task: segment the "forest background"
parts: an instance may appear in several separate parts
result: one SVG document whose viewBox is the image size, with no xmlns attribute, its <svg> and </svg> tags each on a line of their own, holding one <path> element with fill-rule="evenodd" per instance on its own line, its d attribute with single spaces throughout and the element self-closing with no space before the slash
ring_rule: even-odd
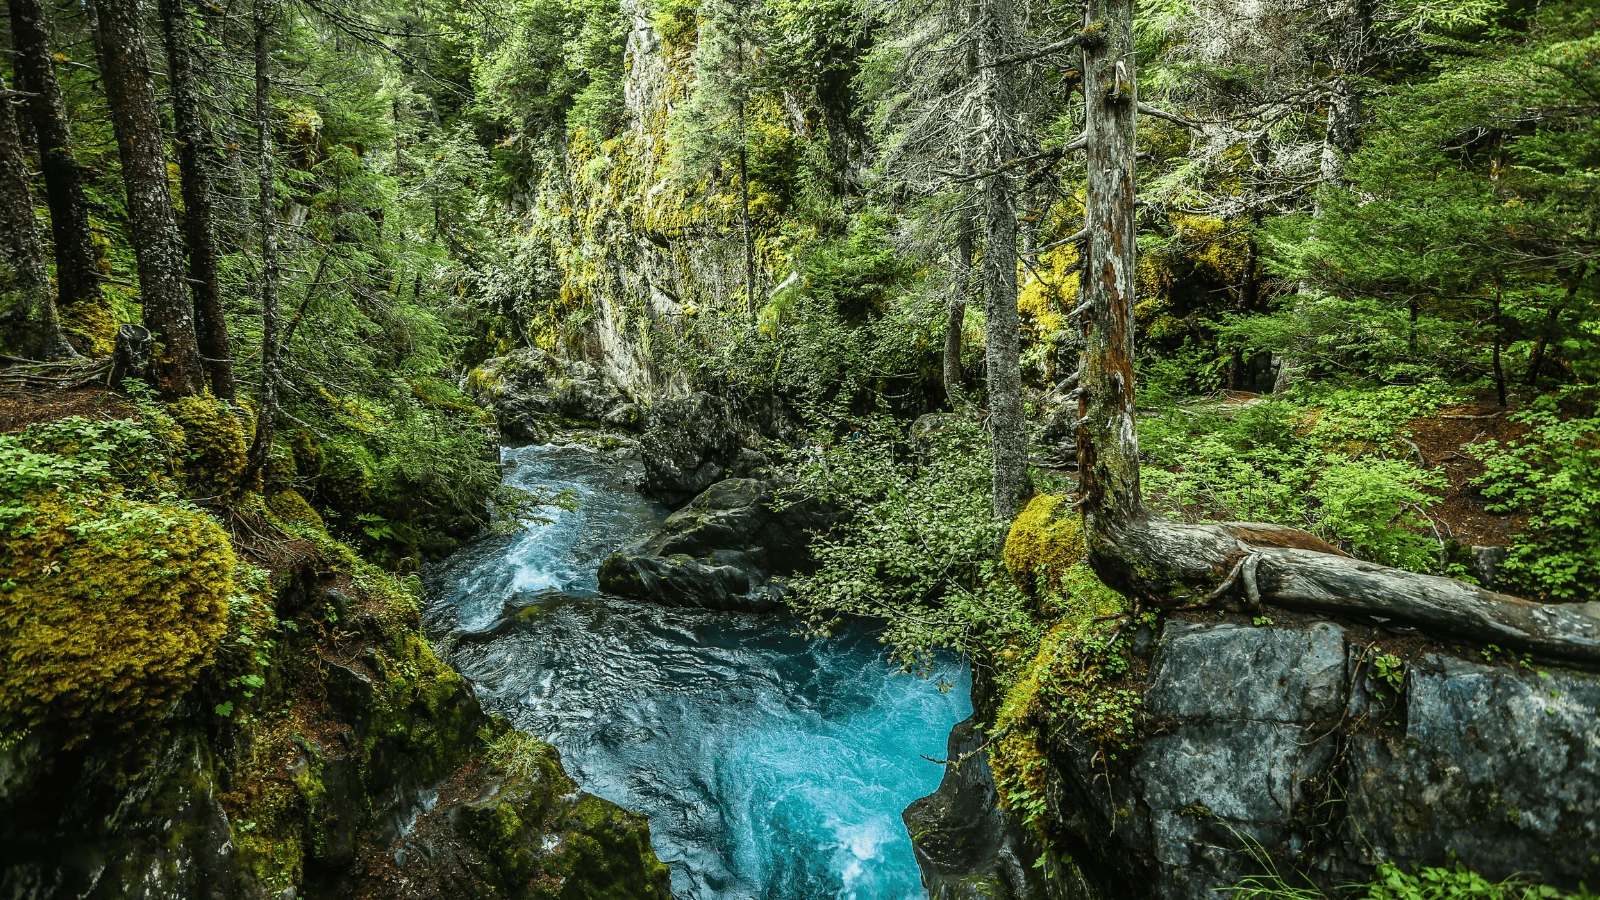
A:
<svg viewBox="0 0 1600 900">
<path fill-rule="evenodd" d="M 1090 627 L 1129 611 L 1084 565 L 1028 557 L 1030 533 L 1062 528 L 1074 465 L 1085 181 L 1081 6 L 995 0 L 478 0 L 252 3 L 9 0 L 0 131 L 0 316 L 9 388 L 118 371 L 119 327 L 141 321 L 154 336 L 148 389 L 126 382 L 152 436 L 78 421 L 5 436 L 0 524 L 19 536 L 42 516 L 112 517 L 125 507 L 84 487 L 119 479 L 152 503 L 232 504 L 261 491 L 276 515 L 326 529 L 403 574 L 534 501 L 499 488 L 492 418 L 467 397 L 474 367 L 526 347 L 576 357 L 629 356 L 639 399 L 706 389 L 747 410 L 781 403 L 808 423 L 807 450 L 772 447 L 801 485 L 856 513 L 815 546 L 821 568 L 797 582 L 796 608 L 822 633 L 847 612 L 877 617 L 897 658 L 913 668 L 931 648 L 958 649 L 1006 690 L 1030 685 L 1069 635 L 1095 682 L 1058 685 L 1048 708 L 1115 745 L 1138 713 L 1106 685 L 1126 652 Z M 1582 0 L 1153 0 L 1136 4 L 1138 432 L 1147 505 L 1183 522 L 1258 520 L 1303 528 L 1353 556 L 1413 571 L 1484 580 L 1474 547 L 1506 547 L 1494 586 L 1534 600 L 1581 601 L 1600 595 L 1600 271 L 1600 7 Z M 177 502 L 138 448 L 170 431 L 193 471 Z M 999 745 L 995 773 L 1012 808 L 1031 809 L 1025 756 Z M 1020 512 L 1002 560 L 994 535 Z"/>
</svg>

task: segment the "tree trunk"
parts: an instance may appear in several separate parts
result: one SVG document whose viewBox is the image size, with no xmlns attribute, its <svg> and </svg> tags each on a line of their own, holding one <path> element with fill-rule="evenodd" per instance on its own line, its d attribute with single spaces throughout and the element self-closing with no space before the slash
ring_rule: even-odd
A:
<svg viewBox="0 0 1600 900">
<path fill-rule="evenodd" d="M 157 388 L 168 397 L 198 394 L 203 390 L 204 374 L 197 345 L 191 303 L 185 283 L 183 257 L 168 180 L 165 147 L 137 0 L 93 0 L 97 51 L 121 160 L 140 286 L 144 323 L 157 341 L 150 368 Z"/>
<path fill-rule="evenodd" d="M 1568 285 L 1563 299 L 1550 307 L 1530 354 L 1525 381 L 1530 388 L 1536 388 L 1550 340 L 1554 334 L 1562 311 L 1570 306 L 1585 275 L 1586 266 L 1581 265 L 1567 273 Z"/>
<path fill-rule="evenodd" d="M 261 257 L 260 296 L 262 315 L 262 380 L 256 432 L 250 453 L 250 471 L 260 472 L 271 452 L 274 437 L 274 426 L 278 408 L 277 391 L 281 354 L 278 286 L 279 276 L 276 239 L 275 172 L 272 126 L 269 70 L 270 18 L 266 0 L 257 0 L 255 11 L 255 112 L 257 121 L 258 203 Z"/>
<path fill-rule="evenodd" d="M 77 355 L 62 337 L 41 242 L 40 228 L 33 209 L 19 129 L 15 118 L 9 90 L 0 76 L 0 305 L 0 339 L 7 354 L 22 358 L 45 361 L 71 358 Z"/>
<path fill-rule="evenodd" d="M 947 304 L 947 318 L 943 360 L 943 380 L 948 402 L 953 411 L 963 404 L 964 378 L 962 363 L 962 352 L 965 312 L 970 288 L 975 238 L 971 213 L 961 212 L 957 224 L 957 268 L 950 297 Z"/>
<path fill-rule="evenodd" d="M 222 307 L 216 243 L 215 211 L 208 151 L 212 148 L 209 133 L 202 120 L 195 74 L 193 25 L 189 4 L 183 0 L 159 0 L 167 56 L 184 207 L 183 227 L 188 259 L 188 277 L 192 291 L 198 347 L 214 396 L 232 401 L 236 394 L 231 347 Z"/>
<path fill-rule="evenodd" d="M 99 278 L 83 175 L 74 154 L 65 103 L 55 71 L 44 6 L 41 0 L 9 0 L 19 90 L 36 95 L 23 102 L 38 140 L 40 164 L 44 176 L 56 265 L 58 299 L 62 308 L 99 297 Z"/>
<path fill-rule="evenodd" d="M 1257 277 L 1258 259 L 1258 247 L 1253 236 L 1247 239 L 1240 290 L 1239 307 L 1242 313 L 1249 314 L 1255 311 L 1259 298 L 1259 289 Z M 1255 385 L 1247 379 L 1247 368 L 1242 347 L 1235 347 L 1232 353 L 1231 370 L 1231 389 L 1237 391 L 1253 390 Z"/>
<path fill-rule="evenodd" d="M 747 151 L 742 145 L 738 152 L 743 235 L 744 262 L 745 268 L 744 279 L 748 310 L 751 321 L 755 320 L 759 306 L 756 290 L 756 270 L 753 234 L 750 213 L 747 155 Z M 744 135 L 743 122 L 743 110 L 742 105 L 739 113 L 741 121 L 740 134 Z"/>
<path fill-rule="evenodd" d="M 1502 361 L 1503 325 L 1500 290 L 1496 284 L 1492 305 L 1492 370 L 1498 405 L 1503 408 L 1507 406 L 1507 394 L 1506 381 Z"/>
<path fill-rule="evenodd" d="M 1017 220 L 1011 172 L 1002 170 L 1012 150 L 1010 136 L 1012 112 L 1006 74 L 1001 61 L 1015 48 L 1012 0 L 980 0 L 978 50 L 981 69 L 977 82 L 981 167 L 992 174 L 983 179 L 981 193 L 984 221 L 984 248 L 981 269 L 986 319 L 986 368 L 993 455 L 993 510 L 996 521 L 1010 523 L 1031 488 L 1028 470 L 1028 437 L 1021 388 L 1017 269 Z"/>
<path fill-rule="evenodd" d="M 1600 665 L 1600 607 L 1595 604 L 1538 604 L 1441 577 L 1409 572 L 1352 559 L 1305 531 L 1258 523 L 1187 525 L 1148 515 L 1141 498 L 1132 370 L 1135 234 L 1132 0 L 1091 0 L 1087 20 L 1105 31 L 1105 41 L 1086 47 L 1084 54 L 1088 162 L 1087 213 L 1082 315 L 1086 346 L 1080 378 L 1079 505 L 1085 517 L 1090 563 L 1103 582 L 1131 597 L 1164 608 L 1231 605 L 1245 610 L 1265 605 L 1357 618 L 1373 616 L 1458 639 L 1495 644 L 1556 659 Z"/>
<path fill-rule="evenodd" d="M 1132 0 L 1092 0 L 1086 11 L 1085 30 L 1096 30 L 1104 37 L 1087 45 L 1083 52 L 1083 83 L 1087 161 L 1086 228 L 1079 303 L 1084 341 L 1083 362 L 1080 369 L 1078 447 L 1080 501 L 1091 532 L 1109 523 L 1142 518 L 1134 401 L 1135 183 L 1135 62 L 1131 28 Z"/>
</svg>

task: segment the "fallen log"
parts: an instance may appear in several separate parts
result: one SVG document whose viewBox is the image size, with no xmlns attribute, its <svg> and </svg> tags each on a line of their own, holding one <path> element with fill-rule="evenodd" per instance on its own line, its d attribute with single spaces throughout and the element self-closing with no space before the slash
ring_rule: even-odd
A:
<svg viewBox="0 0 1600 900">
<path fill-rule="evenodd" d="M 1150 517 L 1103 528 L 1091 541 L 1091 565 L 1114 587 L 1164 609 L 1231 606 L 1248 611 L 1265 606 L 1412 626 L 1429 634 L 1534 654 L 1540 658 L 1600 666 L 1600 603 L 1546 604 L 1488 590 L 1453 579 L 1397 569 L 1349 557 L 1310 534 L 1293 529 L 1252 523 L 1189 525 Z"/>
</svg>

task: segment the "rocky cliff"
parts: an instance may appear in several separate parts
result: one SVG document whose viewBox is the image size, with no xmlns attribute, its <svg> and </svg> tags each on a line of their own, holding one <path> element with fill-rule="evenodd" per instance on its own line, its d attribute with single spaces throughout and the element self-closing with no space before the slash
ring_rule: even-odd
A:
<svg viewBox="0 0 1600 900">
<path fill-rule="evenodd" d="M 1404 871 L 1460 863 L 1493 881 L 1521 875 L 1567 891 L 1600 883 L 1600 677 L 1486 647 L 1463 647 L 1371 621 L 1343 622 L 1267 610 L 1253 617 L 1226 613 L 1179 614 L 1161 623 L 1108 615 L 1109 622 L 1059 623 L 1002 702 L 977 702 L 989 740 L 961 771 L 953 766 L 939 792 L 906 812 L 928 883 L 942 898 L 989 896 L 964 884 L 1004 884 L 998 896 L 1115 900 L 1142 898 L 1200 900 L 1253 878 L 1327 890 L 1370 880 L 1377 864 L 1394 863 Z M 1043 518 L 1025 512 L 1008 541 L 1008 562 L 1022 544 L 1058 567 L 1081 567 L 1081 543 L 1047 510 Z M 1029 852 L 1012 836 L 1020 819 L 1044 848 L 1042 893 L 1012 877 L 1008 855 Z M 999 793 L 1011 806 L 1007 816 L 986 809 L 989 757 L 998 751 L 1008 780 Z M 965 733 L 952 736 L 952 757 L 979 744 Z M 990 825 L 969 835 L 978 819 Z"/>
</svg>

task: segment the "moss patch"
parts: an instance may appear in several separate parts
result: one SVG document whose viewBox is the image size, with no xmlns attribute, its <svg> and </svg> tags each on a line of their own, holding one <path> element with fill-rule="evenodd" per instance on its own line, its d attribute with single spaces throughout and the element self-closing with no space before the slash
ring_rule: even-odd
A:
<svg viewBox="0 0 1600 900">
<path fill-rule="evenodd" d="M 167 412 L 183 431 L 183 468 L 186 479 L 197 493 L 223 502 L 235 500 L 260 486 L 246 478 L 249 445 L 243 416 L 224 403 L 209 396 L 190 396 L 167 405 Z"/>
<path fill-rule="evenodd" d="M 128 725 L 151 718 L 190 687 L 211 659 L 226 631 L 235 555 L 223 530 L 205 514 L 186 506 L 153 504 L 111 495 L 71 501 L 56 495 L 32 498 L 32 511 L 0 526 L 0 590 L 5 590 L 0 622 L 0 730 L 11 731 L 54 719 L 70 720 L 82 731 L 100 720 Z"/>
</svg>

